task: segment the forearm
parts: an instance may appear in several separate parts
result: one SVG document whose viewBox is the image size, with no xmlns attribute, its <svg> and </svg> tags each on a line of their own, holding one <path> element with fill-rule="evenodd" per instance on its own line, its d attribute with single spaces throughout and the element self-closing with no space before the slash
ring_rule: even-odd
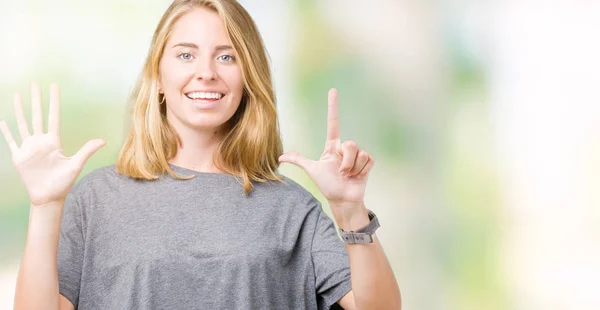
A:
<svg viewBox="0 0 600 310">
<path fill-rule="evenodd" d="M 43 208 L 31 206 L 30 210 L 29 223 L 25 247 L 18 276 L 15 297 L 14 309 L 58 309 L 59 303 L 59 295 L 57 265 L 57 259 L 58 243 L 62 210 L 64 202 L 58 202 L 41 207 Z"/>
<path fill-rule="evenodd" d="M 352 288 L 356 306 L 358 310 L 369 309 L 401 309 L 401 303 L 400 291 L 390 264 L 376 235 L 373 235 L 373 243 L 363 244 L 346 244 L 350 262 L 351 272 Z M 336 210 L 357 210 L 344 213 L 338 212 L 335 216 L 338 226 L 345 231 L 355 231 L 366 226 L 369 222 L 368 213 L 363 203 L 360 207 L 350 208 L 339 208 Z"/>
</svg>

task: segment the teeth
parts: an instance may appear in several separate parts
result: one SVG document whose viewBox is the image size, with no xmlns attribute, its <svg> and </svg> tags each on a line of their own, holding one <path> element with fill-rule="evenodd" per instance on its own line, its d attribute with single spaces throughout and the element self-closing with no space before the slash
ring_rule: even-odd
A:
<svg viewBox="0 0 600 310">
<path fill-rule="evenodd" d="M 191 99 L 221 99 L 223 95 L 219 93 L 207 92 L 189 92 L 191 93 L 187 93 L 186 96 Z"/>
</svg>

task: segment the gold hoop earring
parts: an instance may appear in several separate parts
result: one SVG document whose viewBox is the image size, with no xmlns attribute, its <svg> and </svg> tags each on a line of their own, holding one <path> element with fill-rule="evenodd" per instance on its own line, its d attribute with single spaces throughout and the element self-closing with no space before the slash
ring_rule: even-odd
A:
<svg viewBox="0 0 600 310">
<path fill-rule="evenodd" d="M 163 93 L 162 98 L 162 99 L 159 103 L 159 105 L 163 104 L 166 100 L 166 97 Z"/>
</svg>

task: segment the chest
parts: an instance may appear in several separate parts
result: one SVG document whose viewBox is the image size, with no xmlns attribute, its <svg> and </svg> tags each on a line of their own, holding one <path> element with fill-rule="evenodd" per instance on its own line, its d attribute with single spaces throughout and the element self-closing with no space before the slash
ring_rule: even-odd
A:
<svg viewBox="0 0 600 310">
<path fill-rule="evenodd" d="M 90 217 L 86 234 L 86 253 L 96 266 L 111 267 L 148 262 L 159 264 L 181 261 L 188 264 L 219 263 L 237 265 L 235 264 L 285 265 L 300 252 L 294 250 L 308 245 L 308 237 L 301 237 L 304 233 L 302 216 L 275 204 L 252 205 L 215 199 L 172 200 L 157 198 L 147 200 L 145 205 L 125 200 L 119 205 L 108 204 L 99 209 Z"/>
</svg>

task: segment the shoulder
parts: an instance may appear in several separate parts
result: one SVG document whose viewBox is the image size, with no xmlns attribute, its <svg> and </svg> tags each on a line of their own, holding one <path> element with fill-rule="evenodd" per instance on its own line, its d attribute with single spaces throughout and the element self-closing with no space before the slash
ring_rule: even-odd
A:
<svg viewBox="0 0 600 310">
<path fill-rule="evenodd" d="M 102 190 L 117 187 L 124 182 L 132 180 L 128 177 L 117 173 L 115 165 L 111 165 L 103 166 L 95 169 L 88 173 L 80 176 L 70 192 L 77 196 L 84 196 L 88 194 L 92 191 Z"/>
<path fill-rule="evenodd" d="M 286 176 L 281 175 L 281 181 L 269 181 L 261 183 L 254 183 L 254 188 L 252 193 L 251 191 L 251 197 L 265 197 L 275 199 L 282 203 L 286 204 L 314 206 L 320 205 L 319 202 L 311 192 L 297 182 Z"/>
</svg>

